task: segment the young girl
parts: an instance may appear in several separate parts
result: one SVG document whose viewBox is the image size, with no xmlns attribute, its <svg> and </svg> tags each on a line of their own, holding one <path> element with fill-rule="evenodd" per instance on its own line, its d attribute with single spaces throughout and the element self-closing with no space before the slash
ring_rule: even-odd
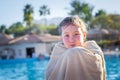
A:
<svg viewBox="0 0 120 80">
<path fill-rule="evenodd" d="M 59 26 L 59 30 L 61 34 L 62 41 L 56 44 L 52 52 L 50 60 L 47 68 L 46 75 L 46 80 L 106 80 L 105 71 L 105 66 L 103 53 L 100 48 L 96 43 L 95 41 L 86 41 L 86 36 L 87 32 L 85 23 L 80 19 L 77 17 L 66 17 L 60 24 Z"/>
</svg>

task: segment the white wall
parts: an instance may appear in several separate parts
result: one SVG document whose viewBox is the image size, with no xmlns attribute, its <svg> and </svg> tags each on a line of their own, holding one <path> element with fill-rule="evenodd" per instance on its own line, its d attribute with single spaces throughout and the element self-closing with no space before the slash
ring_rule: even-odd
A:
<svg viewBox="0 0 120 80">
<path fill-rule="evenodd" d="M 15 57 L 15 58 L 19 59 L 20 58 L 26 58 L 27 56 L 26 57 L 27 52 L 26 54 L 26 48 L 31 48 L 32 46 L 35 50 L 36 55 L 39 56 L 39 54 L 49 55 L 50 50 L 51 48 L 50 47 L 54 46 L 52 45 L 56 43 L 20 43 L 18 44 L 14 44 L 10 45 L 0 46 L 0 51 L 6 48 L 10 48 L 13 49 L 15 54 L 14 53 Z"/>
<path fill-rule="evenodd" d="M 17 58 L 26 58 L 26 48 L 31 48 L 32 46 L 35 50 L 35 52 L 37 56 L 41 53 L 44 53 L 42 54 L 46 53 L 45 44 L 46 43 L 22 43 L 20 44 L 16 44 L 12 45 L 12 47 L 15 51 L 16 55 L 14 56 Z"/>
</svg>

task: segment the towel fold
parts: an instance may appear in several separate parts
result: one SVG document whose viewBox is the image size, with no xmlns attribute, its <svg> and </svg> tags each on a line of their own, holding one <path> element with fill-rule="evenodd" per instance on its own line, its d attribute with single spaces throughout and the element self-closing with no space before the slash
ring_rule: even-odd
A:
<svg viewBox="0 0 120 80">
<path fill-rule="evenodd" d="M 62 42 L 57 43 L 54 48 L 46 71 L 46 80 L 105 80 L 105 66 L 104 57 L 102 51 L 98 45 L 97 45 L 95 41 L 88 41 L 84 44 L 87 46 L 81 47 L 76 47 L 67 49 L 62 43 Z"/>
</svg>

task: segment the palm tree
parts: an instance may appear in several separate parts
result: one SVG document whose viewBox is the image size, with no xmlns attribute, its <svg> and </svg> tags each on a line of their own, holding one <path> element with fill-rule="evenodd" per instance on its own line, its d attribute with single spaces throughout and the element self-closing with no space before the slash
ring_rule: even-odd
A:
<svg viewBox="0 0 120 80">
<path fill-rule="evenodd" d="M 101 10 L 98 11 L 95 15 L 95 17 L 106 15 L 106 12 L 105 11 L 101 9 Z"/>
<path fill-rule="evenodd" d="M 80 1 L 76 0 L 71 3 L 72 9 L 70 13 L 68 14 L 72 15 L 76 15 L 82 18 L 87 22 L 91 20 L 92 19 L 92 15 L 93 7 L 88 5 L 87 3 L 81 3 Z"/>
<path fill-rule="evenodd" d="M 26 25 L 30 27 L 33 20 L 33 12 L 34 14 L 33 7 L 29 4 L 27 4 L 24 9 L 24 20 L 26 23 Z"/>
<path fill-rule="evenodd" d="M 44 6 L 41 6 L 39 10 L 40 14 L 40 16 L 44 16 L 45 24 L 45 26 L 47 26 L 47 22 L 46 15 L 49 15 L 50 14 L 50 10 L 46 5 L 42 5 Z"/>
</svg>

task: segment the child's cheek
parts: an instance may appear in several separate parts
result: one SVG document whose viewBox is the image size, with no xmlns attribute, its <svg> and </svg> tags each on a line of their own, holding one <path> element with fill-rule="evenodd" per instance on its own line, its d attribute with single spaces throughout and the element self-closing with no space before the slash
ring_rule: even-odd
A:
<svg viewBox="0 0 120 80">
<path fill-rule="evenodd" d="M 68 43 L 68 38 L 63 38 L 63 42 L 65 43 Z"/>
<path fill-rule="evenodd" d="M 66 37 L 62 38 L 65 40 L 63 41 L 68 41 L 70 39 Z"/>
<path fill-rule="evenodd" d="M 75 38 L 75 39 L 80 41 L 80 37 L 78 36 L 76 37 Z"/>
</svg>

